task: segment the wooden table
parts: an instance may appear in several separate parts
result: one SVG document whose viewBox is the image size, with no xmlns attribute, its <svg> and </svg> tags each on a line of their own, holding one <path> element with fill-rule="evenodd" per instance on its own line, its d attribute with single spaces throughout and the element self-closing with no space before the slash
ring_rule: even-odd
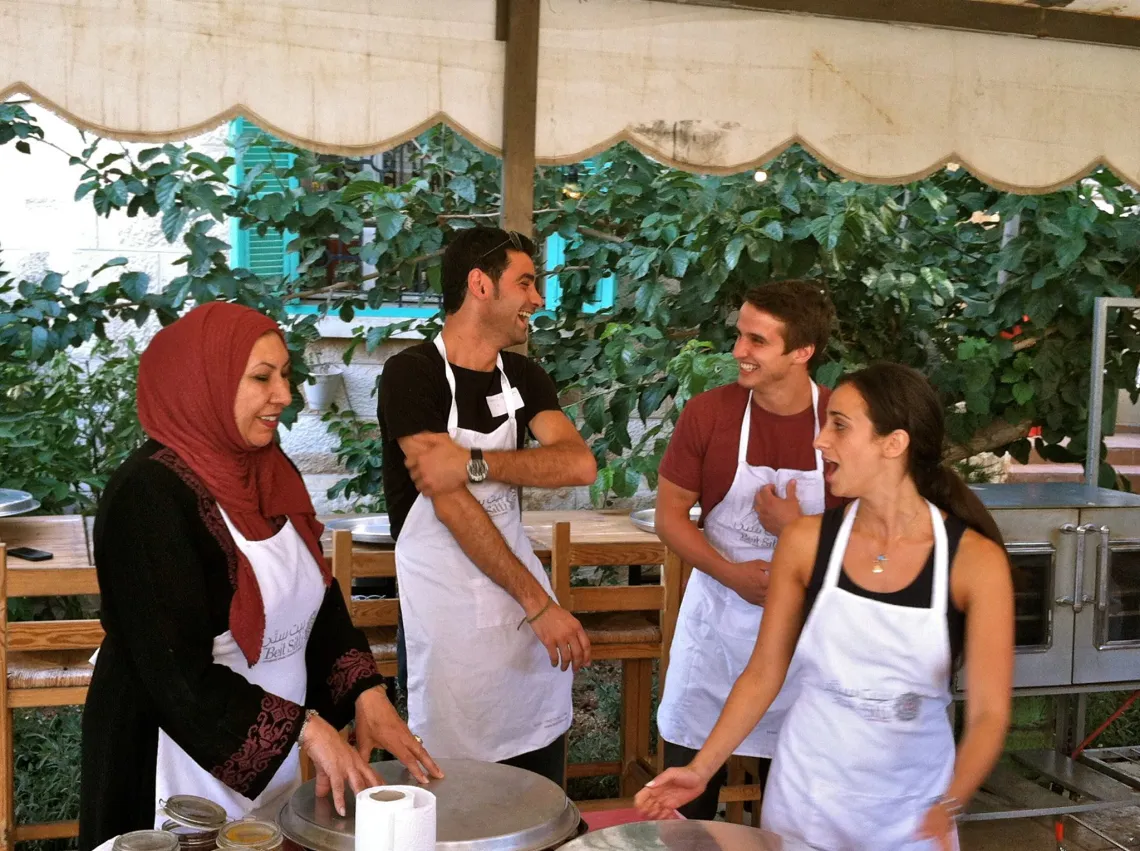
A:
<svg viewBox="0 0 1140 851">
<path fill-rule="evenodd" d="M 659 549 L 662 545 L 657 536 L 637 528 L 629 519 L 629 510 L 561 510 L 556 511 L 525 511 L 522 516 L 524 527 L 535 553 L 543 563 L 549 564 L 554 525 L 559 522 L 570 522 L 573 541 L 577 545 L 598 546 L 610 551 L 615 550 L 630 551 L 632 563 L 638 563 L 638 557 L 644 557 L 645 552 Z M 362 553 L 391 549 L 393 545 L 381 545 L 356 543 L 353 550 Z M 323 541 L 327 552 L 331 552 L 331 534 L 326 531 Z M 351 515 L 327 515 L 319 518 L 325 522 Z"/>
<path fill-rule="evenodd" d="M 620 549 L 640 552 L 661 547 L 658 537 L 634 527 L 626 510 L 567 510 L 562 511 L 529 511 L 523 513 L 524 527 L 537 556 L 545 563 L 549 562 L 554 525 L 559 522 L 570 522 L 574 544 L 599 546 L 609 550 Z M 8 568 L 85 568 L 93 566 L 91 527 L 94 519 L 69 515 L 0 518 L 0 540 L 10 549 L 21 545 L 51 551 L 54 557 L 49 561 L 32 563 L 10 558 Z M 355 544 L 364 552 L 392 548 L 381 545 Z M 331 536 L 327 531 L 323 541 L 327 549 L 331 549 Z M 323 516 L 325 521 L 346 515 Z"/>
<path fill-rule="evenodd" d="M 22 596 L 30 589 L 50 589 L 50 595 L 98 594 L 98 589 L 93 568 L 90 527 L 94 519 L 73 515 L 59 516 L 21 516 L 0 518 L 0 539 L 10 551 L 14 547 L 25 546 L 52 552 L 53 558 L 47 561 L 33 562 L 7 557 L 8 579 L 6 593 L 10 596 Z"/>
<path fill-rule="evenodd" d="M 89 567 L 93 565 L 88 524 L 92 519 L 73 515 L 61 516 L 20 516 L 0 518 L 0 540 L 10 550 L 16 547 L 23 546 L 44 550 L 53 553 L 53 560 L 41 562 L 29 562 L 17 559 L 10 559 L 9 567 L 29 566 L 42 567 Z"/>
</svg>

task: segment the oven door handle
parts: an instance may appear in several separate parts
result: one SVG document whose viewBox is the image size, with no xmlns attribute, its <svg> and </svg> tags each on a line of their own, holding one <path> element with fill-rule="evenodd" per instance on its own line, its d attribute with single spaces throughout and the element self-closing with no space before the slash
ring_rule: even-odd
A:
<svg viewBox="0 0 1140 851">
<path fill-rule="evenodd" d="M 1109 591 L 1108 586 L 1111 550 L 1110 549 L 1110 541 L 1111 531 L 1107 525 L 1102 525 L 1096 530 L 1099 536 L 1098 558 L 1096 576 L 1096 609 L 1101 612 L 1108 610 L 1109 600 Z"/>
<path fill-rule="evenodd" d="M 1072 524 L 1064 524 L 1059 530 L 1061 535 L 1066 536 L 1074 535 L 1076 539 L 1076 551 L 1075 556 L 1073 590 L 1072 596 L 1063 596 L 1056 599 L 1057 605 L 1067 605 L 1072 607 L 1074 613 L 1081 613 L 1084 602 L 1092 602 L 1083 593 L 1083 576 L 1085 553 L 1085 540 L 1088 532 L 1096 528 L 1091 524 L 1076 526 Z"/>
</svg>

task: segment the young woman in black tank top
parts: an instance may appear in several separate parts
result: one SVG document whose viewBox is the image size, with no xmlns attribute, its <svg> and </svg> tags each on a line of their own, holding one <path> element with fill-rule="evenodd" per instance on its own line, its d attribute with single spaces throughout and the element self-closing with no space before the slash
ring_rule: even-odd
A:
<svg viewBox="0 0 1140 851">
<path fill-rule="evenodd" d="M 892 605 L 917 608 L 929 607 L 933 595 L 934 555 L 932 551 L 920 573 L 911 584 L 896 591 L 878 592 L 867 589 L 855 583 L 845 570 L 841 573 L 837 586 L 853 594 Z M 805 593 L 804 612 L 805 622 L 819 593 L 835 540 L 844 516 L 844 508 L 826 510 L 820 521 L 819 545 L 810 581 Z M 946 613 L 951 655 L 956 664 L 960 661 L 964 643 L 965 615 L 955 604 L 952 595 L 948 601 Z M 968 527 L 958 516 L 951 515 L 946 518 L 949 563 L 953 564 L 962 536 Z"/>
<path fill-rule="evenodd" d="M 823 455 L 832 492 L 855 501 L 845 508 L 797 520 L 783 531 L 772 563 L 770 592 L 757 645 L 704 747 L 687 767 L 668 769 L 637 795 L 637 806 L 652 818 L 662 818 L 699 795 L 705 784 L 764 714 L 783 683 L 799 641 L 804 639 L 796 662 L 811 672 L 781 734 L 764 803 L 763 825 L 825 851 L 854 848 L 881 851 L 951 851 L 958 846 L 954 820 L 1000 757 L 1009 720 L 1013 662 L 1013 591 L 1008 561 L 994 520 L 961 479 L 940 462 L 944 430 L 941 400 L 923 376 L 908 367 L 881 363 L 845 377 L 830 397 L 827 422 L 815 443 Z M 945 709 L 950 699 L 948 678 L 959 658 L 968 672 L 965 732 L 955 753 Z"/>
</svg>

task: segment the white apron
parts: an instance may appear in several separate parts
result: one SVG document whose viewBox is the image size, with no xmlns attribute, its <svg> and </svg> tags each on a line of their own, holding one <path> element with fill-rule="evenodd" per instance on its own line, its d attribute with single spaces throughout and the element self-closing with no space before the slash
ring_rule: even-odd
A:
<svg viewBox="0 0 1140 851">
<path fill-rule="evenodd" d="M 694 570 L 687 586 L 678 617 L 658 720 L 660 734 L 666 741 L 692 749 L 700 749 L 708 738 L 738 677 L 742 674 L 755 646 L 763 614 L 763 607 L 751 604 L 701 570 Z M 826 506 L 822 454 L 816 450 L 816 469 L 808 471 L 749 466 L 746 461 L 753 404 L 750 394 L 739 435 L 737 468 L 730 490 L 705 518 L 704 532 L 711 545 L 729 561 L 737 563 L 755 560 L 771 561 L 778 539 L 763 528 L 754 510 L 754 497 L 763 486 L 773 484 L 778 495 L 784 498 L 789 481 L 796 480 L 796 495 L 804 514 L 821 514 Z M 736 751 L 737 755 L 771 758 L 782 721 L 797 692 L 795 659 L 771 709 Z M 814 436 L 819 436 L 818 387 L 812 382 L 812 409 L 815 417 Z"/>
<path fill-rule="evenodd" d="M 395 548 L 397 575 L 408 662 L 408 723 L 434 757 L 501 761 L 547 746 L 569 729 L 572 718 L 572 671 L 552 667 L 546 650 L 529 625 L 518 627 L 525 614 L 521 606 L 471 561 L 435 513 L 432 502 L 420 494 L 410 510 Z M 488 435 L 458 427 L 455 378 L 440 334 L 434 342 L 442 357 L 452 397 L 447 432 L 459 446 L 490 451 L 517 450 L 516 411 L 523 401 L 508 382 L 500 355 L 497 362 L 503 395 L 487 399 L 493 415 L 507 413 L 509 419 Z M 544 568 L 534 554 L 522 524 L 516 488 L 502 483 L 486 481 L 468 486 L 516 556 L 553 598 L 553 592 Z"/>
<path fill-rule="evenodd" d="M 782 732 L 763 801 L 762 827 L 827 851 L 937 851 L 937 841 L 915 838 L 923 817 L 932 804 L 946 792 L 953 774 L 955 750 L 947 709 L 950 702 L 951 661 L 947 620 L 949 573 L 947 536 L 940 512 L 929 504 L 935 539 L 932 603 L 928 609 L 897 606 L 862 597 L 837 587 L 844 556 L 859 503 L 853 503 L 836 538 L 822 587 L 802 632 L 796 652 L 801 664 L 801 693 Z"/>
<path fill-rule="evenodd" d="M 251 667 L 229 630 L 214 638 L 212 659 L 268 692 L 304 706 L 307 686 L 305 653 L 310 632 L 326 591 L 318 565 L 307 545 L 289 521 L 274 537 L 261 541 L 247 541 L 218 506 L 237 548 L 246 556 L 255 574 L 265 610 L 265 629 L 261 657 Z M 208 773 L 160 728 L 158 746 L 156 784 L 156 804 L 177 794 L 197 795 L 221 805 L 231 819 L 253 816 L 275 820 L 281 807 L 300 783 L 299 748 L 295 745 L 263 792 L 255 800 L 245 797 Z M 156 830 L 166 819 L 166 815 L 156 815 Z"/>
</svg>

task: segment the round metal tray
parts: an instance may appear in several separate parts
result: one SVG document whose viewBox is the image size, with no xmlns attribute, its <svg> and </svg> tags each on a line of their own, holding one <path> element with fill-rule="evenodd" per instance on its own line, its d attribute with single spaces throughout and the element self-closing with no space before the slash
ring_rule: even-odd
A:
<svg viewBox="0 0 1140 851">
<path fill-rule="evenodd" d="M 391 535 L 391 528 L 388 514 L 374 514 L 372 515 L 362 515 L 348 516 L 329 521 L 325 525 L 328 530 L 346 530 L 351 531 L 354 542 L 374 544 L 394 544 L 394 540 Z"/>
<path fill-rule="evenodd" d="M 560 851 L 810 851 L 809 847 L 801 843 L 783 839 L 774 833 L 745 826 L 721 822 L 674 820 L 625 824 L 590 832 L 581 837 L 562 846 Z"/>
<path fill-rule="evenodd" d="M 655 534 L 655 509 L 642 509 L 631 513 L 630 520 L 635 526 L 644 531 Z M 690 519 L 695 523 L 699 523 L 702 513 L 701 508 L 694 506 L 689 513 Z"/>
<path fill-rule="evenodd" d="M 0 517 L 13 516 L 33 511 L 40 507 L 40 502 L 34 499 L 31 494 L 23 491 L 8 489 L 0 489 Z"/>
<path fill-rule="evenodd" d="M 541 851 L 556 847 L 577 833 L 580 817 L 578 810 L 558 785 L 540 775 L 514 767 L 476 761 L 439 759 L 445 778 L 424 786 L 437 797 L 437 851 Z M 287 838 L 313 851 L 355 851 L 355 798 L 346 800 L 346 816 L 337 816 L 330 797 L 315 798 L 315 780 L 303 783 L 280 813 L 279 824 Z M 388 784 L 418 785 L 399 762 L 387 760 L 373 765 Z"/>
</svg>

